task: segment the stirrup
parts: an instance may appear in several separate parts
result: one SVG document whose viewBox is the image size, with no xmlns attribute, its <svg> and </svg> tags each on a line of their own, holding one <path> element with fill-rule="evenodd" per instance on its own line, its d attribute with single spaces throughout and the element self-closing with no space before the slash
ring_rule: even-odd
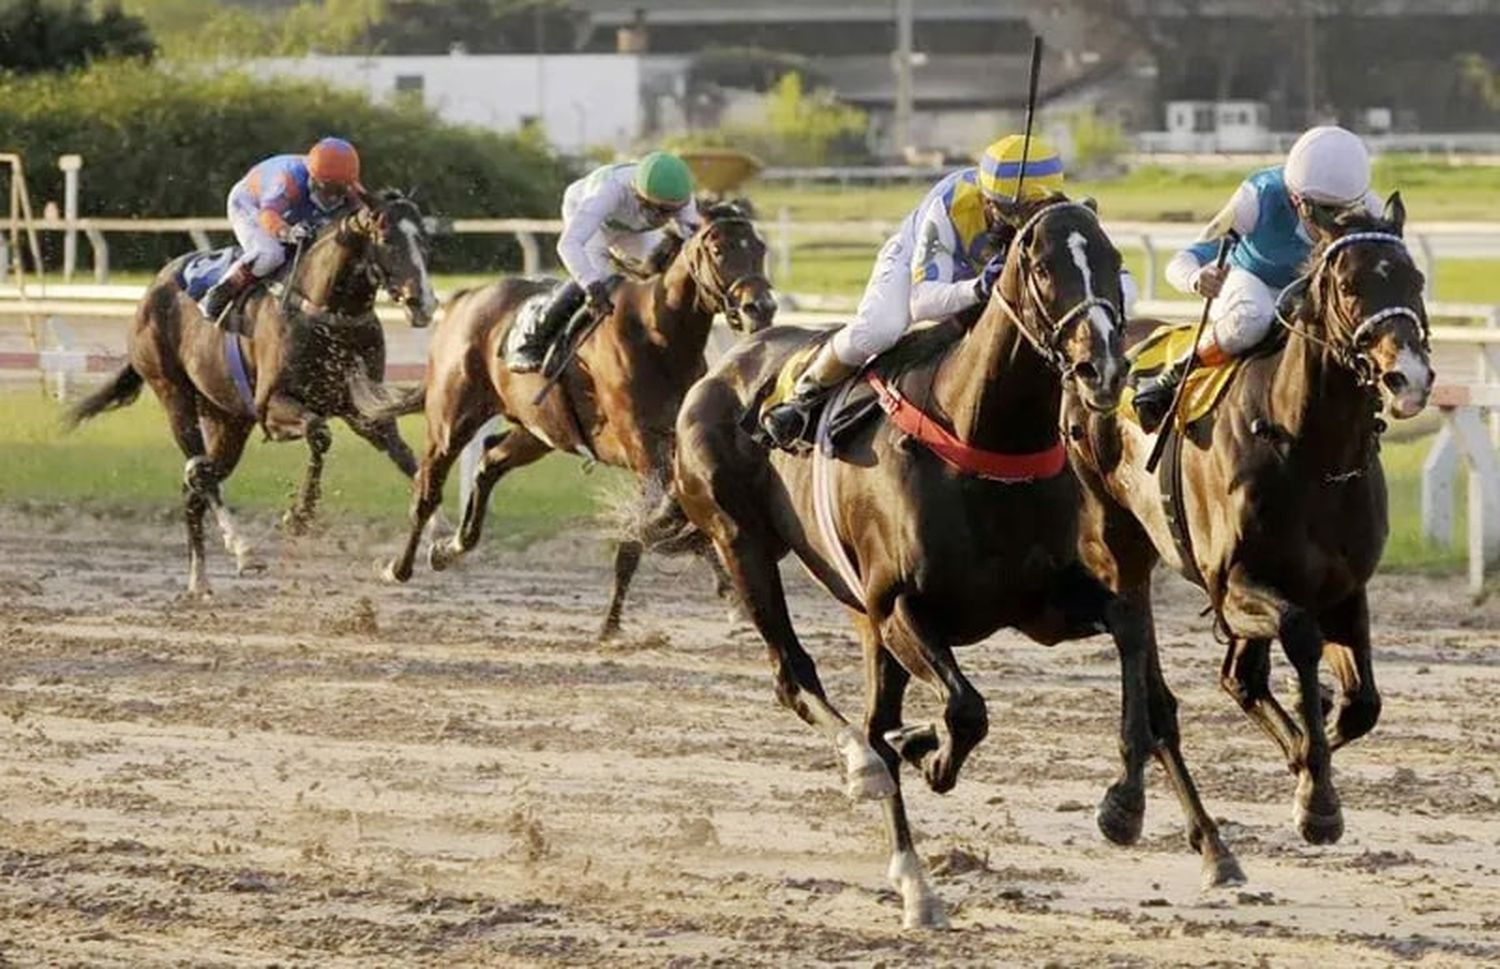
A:
<svg viewBox="0 0 1500 969">
<path fill-rule="evenodd" d="M 757 432 L 751 436 L 762 446 L 798 453 L 808 446 L 806 439 L 812 420 L 813 410 L 823 395 L 816 395 L 803 400 L 793 399 L 784 401 L 770 409 L 762 418 L 758 424 Z M 794 418 L 796 423 L 794 427 L 789 422 Z"/>
</svg>

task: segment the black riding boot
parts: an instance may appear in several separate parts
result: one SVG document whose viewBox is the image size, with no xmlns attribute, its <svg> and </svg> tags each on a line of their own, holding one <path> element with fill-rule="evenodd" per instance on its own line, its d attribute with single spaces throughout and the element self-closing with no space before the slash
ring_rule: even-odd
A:
<svg viewBox="0 0 1500 969">
<path fill-rule="evenodd" d="M 577 282 L 570 280 L 555 291 L 544 311 L 532 319 L 536 320 L 517 346 L 506 358 L 507 365 L 513 373 L 530 373 L 539 370 L 551 344 L 561 330 L 583 304 L 585 292 Z"/>
<path fill-rule="evenodd" d="M 804 439 L 816 407 L 829 392 L 857 369 L 842 362 L 834 352 L 831 341 L 825 344 L 797 381 L 791 396 L 765 413 L 760 425 L 768 442 L 777 448 L 792 450 Z"/>
<path fill-rule="evenodd" d="M 1137 390 L 1132 400 L 1141 428 L 1148 433 L 1154 433 L 1160 426 L 1165 418 L 1187 369 L 1188 359 L 1184 358 L 1165 368 L 1154 377 L 1147 380 Z"/>
<path fill-rule="evenodd" d="M 225 312 L 242 292 L 255 282 L 255 277 L 245 266 L 235 266 L 206 292 L 200 304 L 200 309 L 205 319 L 217 326 Z"/>
</svg>

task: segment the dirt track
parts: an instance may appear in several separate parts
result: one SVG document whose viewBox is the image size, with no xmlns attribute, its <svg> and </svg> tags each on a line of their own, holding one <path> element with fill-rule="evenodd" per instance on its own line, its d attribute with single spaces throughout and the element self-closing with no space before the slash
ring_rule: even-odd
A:
<svg viewBox="0 0 1500 969">
<path fill-rule="evenodd" d="M 0 965 L 382 965 L 1031 964 L 1459 964 L 1500 959 L 1500 606 L 1470 607 L 1454 582 L 1384 578 L 1374 596 L 1384 717 L 1375 734 L 1335 758 L 1349 833 L 1333 849 L 1303 846 L 1289 824 L 1293 785 L 1270 745 L 1216 688 L 1218 655 L 1188 589 L 1173 583 L 1161 608 L 1166 673 L 1180 695 L 1189 759 L 1251 881 L 1242 889 L 1202 896 L 1175 802 L 1154 773 L 1143 843 L 1125 850 L 1102 842 L 1091 809 L 1116 769 L 1117 665 L 1104 639 L 1048 650 L 1003 634 L 963 658 L 991 706 L 992 729 L 954 793 L 939 799 L 908 778 L 912 817 L 957 931 L 929 935 L 901 933 L 899 901 L 886 884 L 878 808 L 845 801 L 833 750 L 774 703 L 758 639 L 729 629 L 703 575 L 677 563 L 643 568 L 623 645 L 601 649 L 591 641 L 605 589 L 602 548 L 586 534 L 505 556 L 494 550 L 465 569 L 393 590 L 375 581 L 373 563 L 397 532 L 358 534 L 341 524 L 319 542 L 265 539 L 272 570 L 260 579 L 232 579 L 223 554 L 210 558 L 218 597 L 206 606 L 181 598 L 180 529 L 175 522 L 127 523 L 3 514 L 0 527 Z M 846 714 L 859 711 L 858 652 L 840 614 L 804 582 L 794 582 L 796 618 Z"/>
</svg>

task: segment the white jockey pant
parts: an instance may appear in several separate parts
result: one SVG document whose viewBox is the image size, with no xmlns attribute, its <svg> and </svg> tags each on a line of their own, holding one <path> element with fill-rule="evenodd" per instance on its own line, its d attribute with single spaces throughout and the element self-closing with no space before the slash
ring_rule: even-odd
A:
<svg viewBox="0 0 1500 969">
<path fill-rule="evenodd" d="M 1215 298 L 1210 312 L 1214 339 L 1220 349 L 1232 356 L 1241 355 L 1259 343 L 1267 334 L 1274 320 L 1277 292 L 1255 275 L 1239 267 L 1231 267 L 1219 295 Z"/>
<path fill-rule="evenodd" d="M 912 286 L 911 258 L 913 242 L 911 229 L 907 228 L 888 239 L 879 251 L 853 321 L 838 332 L 831 341 L 834 354 L 847 366 L 857 367 L 897 343 L 911 323 L 910 302 Z"/>
<path fill-rule="evenodd" d="M 256 278 L 263 278 L 271 274 L 285 262 L 286 256 L 281 244 L 259 221 L 259 212 L 256 208 L 238 205 L 231 199 L 227 214 L 236 239 L 244 254 L 235 265 L 247 267 Z"/>
</svg>

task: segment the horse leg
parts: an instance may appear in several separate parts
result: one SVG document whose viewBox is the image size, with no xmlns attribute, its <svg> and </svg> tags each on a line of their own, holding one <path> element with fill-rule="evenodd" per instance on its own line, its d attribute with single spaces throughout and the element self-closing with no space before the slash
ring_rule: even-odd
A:
<svg viewBox="0 0 1500 969">
<path fill-rule="evenodd" d="M 1270 639 L 1231 637 L 1221 668 L 1221 686 L 1282 750 L 1292 774 L 1301 770 L 1302 732 L 1270 690 Z"/>
<path fill-rule="evenodd" d="M 283 523 L 289 533 L 295 535 L 305 534 L 314 518 L 321 495 L 321 480 L 325 456 L 332 444 L 332 434 L 326 420 L 320 416 L 308 415 L 305 419 L 305 437 L 309 452 L 309 458 L 295 503 L 283 517 Z"/>
<path fill-rule="evenodd" d="M 1325 732 L 1323 702 L 1318 681 L 1318 668 L 1324 641 L 1314 617 L 1302 608 L 1286 601 L 1273 591 L 1250 581 L 1239 566 L 1230 573 L 1223 611 L 1226 622 L 1236 634 L 1259 638 L 1280 638 L 1283 649 L 1297 673 L 1299 688 L 1299 711 L 1303 725 L 1299 755 L 1300 770 L 1294 805 L 1294 821 L 1305 840 L 1318 845 L 1337 842 L 1344 832 L 1340 801 L 1332 781 L 1329 740 Z"/>
<path fill-rule="evenodd" d="M 1148 587 L 1131 590 L 1129 597 L 1140 605 L 1147 619 L 1146 632 L 1150 646 L 1147 661 L 1147 702 L 1156 758 L 1163 768 L 1187 819 L 1189 845 L 1202 856 L 1204 889 L 1242 885 L 1246 879 L 1239 863 L 1223 840 L 1216 823 L 1205 808 L 1182 755 L 1177 711 L 1178 702 L 1165 681 L 1154 633 Z"/>
<path fill-rule="evenodd" d="M 1381 712 L 1381 700 L 1373 675 L 1367 595 L 1363 588 L 1323 615 L 1319 624 L 1326 637 L 1322 652 L 1340 684 L 1335 721 L 1327 730 L 1330 749 L 1335 750 L 1367 733 L 1375 726 Z"/>
<path fill-rule="evenodd" d="M 395 419 L 364 420 L 356 416 L 344 415 L 345 423 L 355 434 L 389 457 L 406 478 L 411 479 L 417 474 L 418 464 L 413 451 L 401 436 Z"/>
<path fill-rule="evenodd" d="M 184 520 L 187 532 L 189 557 L 188 592 L 191 596 L 206 597 L 212 594 L 206 571 L 206 553 L 204 545 L 202 519 L 206 504 L 194 486 L 196 477 L 195 470 L 205 454 L 205 445 L 198 418 L 197 393 L 184 375 L 180 384 L 169 377 L 158 375 L 152 379 L 152 387 L 166 414 L 173 437 L 186 459 L 182 489 L 184 504 Z"/>
<path fill-rule="evenodd" d="M 235 556 L 237 572 L 241 576 L 262 571 L 266 568 L 265 562 L 255 555 L 249 542 L 243 536 L 222 495 L 222 483 L 230 476 L 242 457 L 244 447 L 254 426 L 253 420 L 230 416 L 204 408 L 202 424 L 206 439 L 207 467 L 202 470 L 202 488 L 218 523 L 227 551 Z"/>
<path fill-rule="evenodd" d="M 643 544 L 639 539 L 626 537 L 620 540 L 616 546 L 614 564 L 614 579 L 610 603 L 598 636 L 600 642 L 609 640 L 619 632 L 624 600 L 642 557 Z"/>
<path fill-rule="evenodd" d="M 480 539 L 491 492 L 502 477 L 512 470 L 534 463 L 551 450 L 551 446 L 519 425 L 486 440 L 486 448 L 475 471 L 475 479 L 457 531 L 447 544 L 437 543 L 429 551 L 429 564 L 436 571 L 443 571 L 455 560 L 472 549 Z"/>
<path fill-rule="evenodd" d="M 450 469 L 459 452 L 451 446 L 452 436 L 429 434 L 423 457 L 412 479 L 412 499 L 409 516 L 409 530 L 407 540 L 398 556 L 387 564 L 382 572 L 382 576 L 387 582 L 404 583 L 411 577 L 415 557 L 427 528 L 428 521 L 441 506 L 443 487 Z"/>
<path fill-rule="evenodd" d="M 877 759 L 869 763 L 863 772 L 866 798 L 881 799 L 891 856 L 886 875 L 903 901 L 903 923 L 906 928 L 943 928 L 948 925 L 943 903 L 930 887 L 923 862 L 914 850 L 913 839 L 899 783 L 901 756 L 888 741 L 886 735 L 900 731 L 904 698 L 910 675 L 883 645 L 877 625 L 867 616 L 853 612 L 852 616 L 862 639 L 866 693 L 865 741 Z M 851 772 L 851 787 L 856 778 Z"/>
<path fill-rule="evenodd" d="M 985 701 L 961 671 L 949 646 L 934 641 L 924 630 L 912 612 L 908 598 L 904 595 L 897 597 L 892 613 L 880 623 L 881 635 L 887 646 L 909 673 L 936 690 L 944 704 L 943 723 L 899 729 L 890 739 L 904 760 L 920 767 L 929 786 L 938 794 L 951 790 L 967 757 L 988 732 L 988 721 Z"/>
</svg>

